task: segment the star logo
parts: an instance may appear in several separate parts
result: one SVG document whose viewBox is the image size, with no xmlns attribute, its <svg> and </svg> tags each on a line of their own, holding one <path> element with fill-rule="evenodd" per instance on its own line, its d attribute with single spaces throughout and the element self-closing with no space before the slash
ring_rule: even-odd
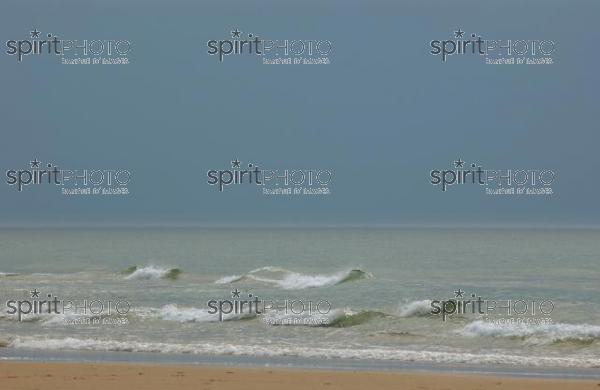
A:
<svg viewBox="0 0 600 390">
<path fill-rule="evenodd" d="M 240 38 L 241 31 L 240 31 L 236 28 L 235 30 L 231 31 L 232 37 L 233 38 Z"/>
<path fill-rule="evenodd" d="M 231 161 L 232 167 L 233 168 L 240 168 L 240 166 L 241 162 L 236 158 L 235 160 Z"/>
<path fill-rule="evenodd" d="M 463 160 L 459 158 L 457 161 L 454 161 L 455 168 L 463 168 L 464 166 L 465 161 L 461 161 Z"/>
<path fill-rule="evenodd" d="M 30 32 L 31 38 L 39 38 L 41 32 L 36 29 L 35 27 L 34 30 Z"/>
<path fill-rule="evenodd" d="M 33 289 L 35 290 L 30 291 L 31 297 L 32 298 L 39 298 L 40 293 L 37 289 Z"/>
<path fill-rule="evenodd" d="M 465 292 L 463 291 L 459 288 L 458 290 L 454 291 L 455 297 L 456 298 L 463 298 L 463 296 Z"/>
<path fill-rule="evenodd" d="M 30 162 L 31 168 L 39 168 L 41 162 L 36 159 L 38 158 L 34 158 L 34 160 Z"/>
<path fill-rule="evenodd" d="M 455 38 L 463 38 L 463 36 L 465 32 L 463 31 L 459 28 L 458 30 L 454 32 L 455 36 Z"/>
<path fill-rule="evenodd" d="M 237 288 L 231 292 L 232 298 L 240 298 L 240 290 L 238 290 Z"/>
</svg>

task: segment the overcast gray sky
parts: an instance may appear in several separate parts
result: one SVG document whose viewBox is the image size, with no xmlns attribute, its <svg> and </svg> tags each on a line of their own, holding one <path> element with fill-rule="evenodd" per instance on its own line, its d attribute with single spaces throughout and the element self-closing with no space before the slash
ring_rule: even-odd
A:
<svg viewBox="0 0 600 390">
<path fill-rule="evenodd" d="M 4 2 L 0 5 L 0 82 L 1 142 L 0 223 L 256 223 L 399 223 L 509 223 L 597 224 L 600 216 L 598 172 L 600 168 L 598 112 L 600 31 L 597 21 L 600 3 L 593 1 L 507 1 L 495 3 L 467 1 L 300 1 L 187 1 L 112 1 Z M 329 197 L 268 198 L 248 187 L 221 192 L 206 184 L 206 170 L 227 168 L 234 157 L 266 167 L 331 169 L 335 175 Z M 458 158 L 490 168 L 546 168 L 557 172 L 553 196 L 524 198 L 484 196 L 481 189 L 463 185 L 444 193 L 429 183 L 430 169 L 446 169 Z M 6 169 L 24 169 L 33 157 L 66 168 L 123 168 L 134 174 L 127 197 L 67 197 L 47 185 L 18 192 L 4 181 Z M 226 58 L 223 63 L 206 53 L 208 39 L 226 39 L 233 28 L 277 39 L 328 39 L 334 44 L 330 65 L 294 66 L 263 65 L 254 57 Z M 32 28 L 68 39 L 126 39 L 133 42 L 129 65 L 97 66 L 61 65 L 53 57 L 27 58 L 21 63 L 5 53 L 7 39 L 25 39 Z M 553 65 L 491 66 L 472 56 L 452 57 L 445 63 L 429 53 L 431 39 L 449 39 L 458 28 L 491 39 L 550 39 L 556 42 Z"/>
</svg>

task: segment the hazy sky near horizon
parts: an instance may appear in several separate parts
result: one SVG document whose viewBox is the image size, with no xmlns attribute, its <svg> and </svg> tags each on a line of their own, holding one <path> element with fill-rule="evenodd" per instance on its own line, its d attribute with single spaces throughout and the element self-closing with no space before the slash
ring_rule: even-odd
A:
<svg viewBox="0 0 600 390">
<path fill-rule="evenodd" d="M 317 223 L 335 224 L 354 223 L 499 223 L 597 224 L 600 220 L 599 194 L 600 136 L 598 121 L 600 27 L 597 22 L 600 2 L 508 1 L 495 3 L 468 1 L 306 1 L 302 2 L 248 1 L 65 1 L 51 3 L 36 1 L 0 3 L 0 109 L 2 121 L 0 148 L 0 224 L 25 223 Z M 308 168 L 333 170 L 332 195 L 317 197 L 267 197 L 251 186 L 229 187 L 221 193 L 207 183 L 207 170 L 227 169 L 234 158 L 269 168 Z M 479 186 L 454 186 L 445 193 L 429 183 L 431 169 L 449 169 L 457 158 L 490 169 L 553 169 L 557 174 L 552 197 L 487 197 Z M 133 173 L 129 196 L 75 197 L 63 196 L 54 186 L 28 186 L 22 193 L 6 183 L 6 170 L 25 169 L 33 158 L 67 169 L 94 168 L 128 169 Z M 228 57 L 222 62 L 207 53 L 207 40 L 227 39 L 234 29 L 276 39 L 328 39 L 334 44 L 330 65 L 264 65 L 254 56 Z M 132 42 L 129 65 L 62 65 L 52 56 L 27 57 L 20 63 L 6 52 L 5 41 L 25 39 L 33 28 L 66 39 L 126 39 Z M 430 41 L 450 39 L 457 28 L 490 39 L 548 39 L 557 42 L 552 65 L 485 65 L 478 56 L 451 56 L 446 63 L 430 53 Z"/>
</svg>

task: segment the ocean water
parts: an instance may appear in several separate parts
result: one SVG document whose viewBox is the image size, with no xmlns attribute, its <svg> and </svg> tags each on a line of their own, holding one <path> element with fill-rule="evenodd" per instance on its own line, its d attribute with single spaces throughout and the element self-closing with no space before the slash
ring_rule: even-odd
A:
<svg viewBox="0 0 600 390">
<path fill-rule="evenodd" d="M 0 229 L 0 356 L 31 356 L 32 352 L 141 353 L 163 355 L 234 356 L 265 358 L 341 359 L 380 361 L 578 368 L 600 368 L 600 231 L 591 229 L 537 229 L 281 228 L 46 228 Z M 467 300 L 472 294 L 484 301 L 484 314 L 474 313 L 472 304 L 465 313 L 449 313 L 445 318 L 432 312 L 432 301 Z M 72 302 L 68 312 L 48 313 L 23 313 L 20 322 L 15 311 L 19 300 L 22 313 L 49 295 L 60 302 Z M 245 300 L 271 303 L 260 315 L 246 307 L 237 313 L 211 314 L 211 306 Z"/>
</svg>

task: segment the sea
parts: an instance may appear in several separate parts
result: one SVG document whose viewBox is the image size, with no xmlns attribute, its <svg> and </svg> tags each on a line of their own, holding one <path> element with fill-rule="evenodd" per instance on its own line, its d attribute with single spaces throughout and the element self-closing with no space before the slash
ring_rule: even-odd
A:
<svg viewBox="0 0 600 390">
<path fill-rule="evenodd" d="M 461 227 L 237 227 L 29 227 L 0 229 L 0 359 L 33 359 L 52 360 L 71 355 L 120 361 L 139 356 L 151 360 L 245 362 L 338 362 L 340 368 L 370 365 L 392 367 L 396 364 L 485 367 L 536 367 L 551 370 L 600 369 L 600 230 L 591 228 Z"/>
</svg>

